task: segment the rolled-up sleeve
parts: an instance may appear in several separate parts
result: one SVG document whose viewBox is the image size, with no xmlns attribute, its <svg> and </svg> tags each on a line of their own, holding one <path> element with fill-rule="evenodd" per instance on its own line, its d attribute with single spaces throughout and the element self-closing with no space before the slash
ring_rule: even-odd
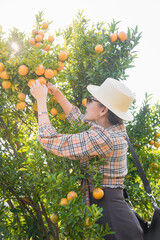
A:
<svg viewBox="0 0 160 240">
<path fill-rule="evenodd" d="M 74 160 L 80 159 L 84 158 L 85 159 L 95 156 L 100 156 L 105 157 L 112 149 L 112 143 L 109 137 L 101 131 L 97 125 L 97 127 L 93 126 L 88 130 L 80 133 L 74 134 L 58 134 L 55 128 L 50 124 L 43 124 L 38 127 L 37 136 L 38 141 L 39 141 L 42 146 L 42 147 L 56 155 Z"/>
<path fill-rule="evenodd" d="M 93 122 L 89 122 L 84 119 L 84 114 L 82 114 L 79 108 L 73 105 L 72 104 L 72 109 L 70 113 L 66 116 L 66 120 L 71 124 L 72 124 L 72 120 L 77 123 L 79 122 L 79 118 L 83 124 L 84 121 L 85 122 L 87 122 L 87 125 L 91 126 L 94 125 Z"/>
</svg>

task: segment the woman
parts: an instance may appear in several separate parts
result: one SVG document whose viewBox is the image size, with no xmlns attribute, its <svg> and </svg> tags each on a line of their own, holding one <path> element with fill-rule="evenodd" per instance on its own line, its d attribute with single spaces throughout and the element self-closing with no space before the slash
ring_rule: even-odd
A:
<svg viewBox="0 0 160 240">
<path fill-rule="evenodd" d="M 103 208 L 103 216 L 99 219 L 98 223 L 105 226 L 108 222 L 110 229 L 116 233 L 114 234 L 106 236 L 105 239 L 114 240 L 143 240 L 143 233 L 138 221 L 133 212 L 128 206 L 123 197 L 124 179 L 127 173 L 127 152 L 128 146 L 125 139 L 126 135 L 126 130 L 122 120 L 133 120 L 132 114 L 129 112 L 129 108 L 134 98 L 133 93 L 122 83 L 114 79 L 109 78 L 105 80 L 101 86 L 89 85 L 87 88 L 92 95 L 87 101 L 85 115 L 81 114 L 80 110 L 69 102 L 58 88 L 49 83 L 45 86 L 36 81 L 31 88 L 31 93 L 37 101 L 38 107 L 38 123 L 39 125 L 37 135 L 38 139 L 43 147 L 57 155 L 75 160 L 75 159 L 79 159 L 82 164 L 86 164 L 92 156 L 96 156 L 105 158 L 108 164 L 102 165 L 100 170 L 103 174 L 102 187 L 104 191 L 104 197 L 100 200 L 95 200 L 92 195 L 91 191 L 85 203 L 96 204 Z M 55 96 L 56 99 L 60 104 L 67 116 L 67 120 L 71 123 L 71 119 L 77 122 L 79 117 L 82 121 L 87 121 L 90 126 L 89 130 L 74 134 L 58 134 L 55 129 L 51 124 L 49 120 L 46 101 L 47 97 L 47 92 Z"/>
</svg>

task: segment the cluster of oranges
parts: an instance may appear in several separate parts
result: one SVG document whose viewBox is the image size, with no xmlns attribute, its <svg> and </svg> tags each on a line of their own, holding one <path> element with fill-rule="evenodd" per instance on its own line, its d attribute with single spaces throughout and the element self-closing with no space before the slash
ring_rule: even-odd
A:
<svg viewBox="0 0 160 240">
<path fill-rule="evenodd" d="M 45 68 L 42 64 L 36 67 L 35 72 L 37 76 L 37 80 L 42 84 L 47 84 L 47 80 L 52 78 L 56 76 L 58 72 L 63 70 L 65 66 L 63 62 L 67 60 L 69 53 L 66 49 L 66 51 L 63 51 L 58 54 L 58 66 L 55 70 L 50 68 L 46 69 Z M 42 41 L 45 39 L 44 38 L 45 35 L 43 31 L 38 31 L 35 29 L 32 30 L 32 35 L 33 35 L 29 40 L 30 45 L 40 48 L 42 45 L 42 47 L 45 51 L 49 51 L 51 46 L 50 45 L 54 40 L 54 36 L 49 36 L 47 40 L 48 41 Z M 3 81 L 2 82 L 2 87 L 5 89 L 10 89 L 12 85 L 11 79 L 9 74 L 7 72 L 3 63 L 1 61 L 0 64 L 0 77 Z M 19 93 L 17 97 L 19 101 L 16 105 L 17 109 L 20 110 L 24 110 L 26 106 L 25 99 L 26 97 L 24 93 Z M 18 68 L 18 72 L 20 76 L 24 77 L 25 75 L 26 77 L 29 72 L 29 70 L 28 66 L 24 65 L 20 65 Z M 56 108 L 52 108 L 50 113 L 54 116 L 59 113 L 58 112 Z M 48 23 L 43 21 L 42 25 L 42 29 L 46 30 L 47 28 L 48 30 Z M 35 81 L 35 79 L 30 79 L 28 82 L 28 86 L 31 87 Z M 59 117 L 61 120 L 65 119 L 65 114 L 60 112 Z M 37 111 L 37 105 L 35 102 L 32 107 L 34 111 Z M 47 42 L 47 46 L 46 43 L 46 42 Z"/>
<path fill-rule="evenodd" d="M 152 145 L 153 145 L 157 148 L 159 148 L 160 146 L 160 142 L 156 140 L 158 139 L 156 138 L 160 138 L 160 132 L 156 132 L 155 135 L 155 137 L 156 141 L 152 140 L 149 141 L 149 144 Z"/>
</svg>

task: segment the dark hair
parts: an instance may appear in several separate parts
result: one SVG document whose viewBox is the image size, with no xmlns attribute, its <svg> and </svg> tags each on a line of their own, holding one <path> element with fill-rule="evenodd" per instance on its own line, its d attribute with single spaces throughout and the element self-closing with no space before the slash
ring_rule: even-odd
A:
<svg viewBox="0 0 160 240">
<path fill-rule="evenodd" d="M 119 124 L 123 124 L 123 120 L 120 118 L 110 110 L 108 108 L 107 118 L 110 123 L 110 124 L 114 125 Z M 101 107 L 105 107 L 103 104 L 99 103 Z"/>
</svg>

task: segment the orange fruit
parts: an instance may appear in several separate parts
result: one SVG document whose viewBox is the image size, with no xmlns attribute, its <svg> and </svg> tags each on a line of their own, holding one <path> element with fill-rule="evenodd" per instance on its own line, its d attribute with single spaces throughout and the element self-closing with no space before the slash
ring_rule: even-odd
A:
<svg viewBox="0 0 160 240">
<path fill-rule="evenodd" d="M 111 42 L 115 42 L 117 39 L 117 35 L 115 34 L 111 34 L 110 37 Z"/>
<path fill-rule="evenodd" d="M 108 63 L 108 60 L 104 59 L 105 62 Z"/>
<path fill-rule="evenodd" d="M 46 69 L 44 73 L 44 76 L 48 79 L 52 78 L 54 75 L 54 71 L 51 69 Z"/>
<path fill-rule="evenodd" d="M 9 89 L 11 86 L 11 82 L 9 81 L 3 81 L 2 83 L 2 87 L 5 89 Z"/>
<path fill-rule="evenodd" d="M 50 45 L 47 45 L 44 49 L 45 51 L 49 51 L 50 49 Z"/>
<path fill-rule="evenodd" d="M 95 49 L 96 52 L 99 53 L 103 52 L 103 46 L 99 44 L 99 45 L 96 46 Z"/>
<path fill-rule="evenodd" d="M 127 40 L 127 36 L 125 32 L 120 32 L 118 35 L 118 37 L 120 41 L 124 41 Z"/>
<path fill-rule="evenodd" d="M 1 79 L 7 80 L 11 78 L 10 77 L 7 73 L 6 71 L 2 71 L 1 75 Z"/>
<path fill-rule="evenodd" d="M 18 95 L 18 99 L 19 99 L 23 102 L 25 100 L 26 96 L 24 93 L 19 93 Z"/>
<path fill-rule="evenodd" d="M 16 104 L 17 109 L 20 110 L 24 110 L 26 106 L 26 103 L 24 102 L 20 102 Z"/>
<path fill-rule="evenodd" d="M 53 70 L 54 74 L 54 78 L 57 74 L 57 70 Z"/>
<path fill-rule="evenodd" d="M 62 198 L 60 201 L 60 205 L 62 206 L 66 206 L 68 203 L 68 202 L 67 198 Z"/>
<path fill-rule="evenodd" d="M 156 132 L 155 135 L 155 137 L 159 138 L 160 136 L 160 132 Z"/>
<path fill-rule="evenodd" d="M 60 121 L 61 120 L 65 120 L 66 118 L 65 113 L 60 113 L 59 116 Z"/>
<path fill-rule="evenodd" d="M 42 41 L 43 38 L 42 37 L 40 34 L 36 35 L 35 38 L 36 42 L 38 42 L 38 43 Z"/>
<path fill-rule="evenodd" d="M 43 40 L 44 36 L 44 33 L 41 31 L 38 32 L 38 33 L 42 38 Z"/>
<path fill-rule="evenodd" d="M 40 48 L 42 45 L 42 43 L 37 43 L 34 45 L 38 48 Z"/>
<path fill-rule="evenodd" d="M 57 102 L 56 98 L 55 97 L 54 95 L 51 99 L 54 103 L 54 101 Z"/>
<path fill-rule="evenodd" d="M 101 200 L 104 195 L 104 192 L 101 188 L 97 188 L 93 190 L 93 196 L 94 198 L 99 200 L 100 198 Z"/>
<path fill-rule="evenodd" d="M 41 75 L 43 75 L 45 71 L 45 69 L 43 65 L 40 65 L 36 67 L 35 73 L 40 76 Z"/>
<path fill-rule="evenodd" d="M 1 73 L 4 69 L 4 66 L 2 62 L 0 62 L 0 71 Z"/>
<path fill-rule="evenodd" d="M 35 39 L 34 38 L 30 38 L 29 41 L 30 45 L 35 45 L 36 43 Z"/>
<path fill-rule="evenodd" d="M 70 191 L 67 195 L 67 200 L 71 200 L 77 197 L 78 196 L 76 192 L 74 191 Z"/>
<path fill-rule="evenodd" d="M 64 51 L 62 52 L 60 52 L 58 56 L 60 61 L 62 61 L 62 62 L 66 60 L 67 60 L 68 56 L 66 52 Z"/>
<path fill-rule="evenodd" d="M 47 29 L 48 27 L 48 23 L 47 22 L 43 22 L 42 27 L 43 29 Z"/>
<path fill-rule="evenodd" d="M 56 69 L 60 71 L 63 70 L 64 66 L 64 63 L 59 61 L 58 63 L 59 67 Z"/>
<path fill-rule="evenodd" d="M 151 145 L 155 144 L 154 143 L 154 140 L 152 140 L 148 143 Z"/>
<path fill-rule="evenodd" d="M 85 107 L 86 107 L 87 99 L 88 98 L 84 98 L 82 101 L 82 105 Z"/>
<path fill-rule="evenodd" d="M 58 215 L 54 213 L 52 215 L 51 213 L 50 219 L 53 223 L 57 223 L 58 219 Z"/>
<path fill-rule="evenodd" d="M 23 76 L 27 75 L 28 73 L 28 67 L 24 65 L 21 65 L 18 69 L 19 74 Z"/>
<path fill-rule="evenodd" d="M 45 84 L 46 86 L 47 82 L 46 79 L 44 77 L 40 77 L 37 79 L 40 83 L 41 84 Z"/>
<path fill-rule="evenodd" d="M 51 114 L 54 116 L 58 114 L 58 110 L 56 108 L 52 108 L 51 110 Z"/>
<path fill-rule="evenodd" d="M 159 165 L 156 163 L 151 163 L 151 166 L 152 164 L 154 168 L 157 169 L 159 168 Z"/>
<path fill-rule="evenodd" d="M 154 145 L 157 149 L 158 148 L 160 147 L 160 143 L 159 142 L 155 142 Z"/>
<path fill-rule="evenodd" d="M 31 87 L 35 81 L 36 80 L 32 79 L 28 81 L 28 86 Z"/>
<path fill-rule="evenodd" d="M 36 101 L 34 104 L 33 102 L 32 108 L 34 111 L 38 111 L 38 107 Z"/>
<path fill-rule="evenodd" d="M 35 28 L 34 30 L 33 28 L 32 33 L 34 35 L 38 34 L 38 32 Z"/>
<path fill-rule="evenodd" d="M 53 36 L 49 36 L 48 39 L 48 40 L 51 44 L 54 40 L 54 37 Z"/>
</svg>

